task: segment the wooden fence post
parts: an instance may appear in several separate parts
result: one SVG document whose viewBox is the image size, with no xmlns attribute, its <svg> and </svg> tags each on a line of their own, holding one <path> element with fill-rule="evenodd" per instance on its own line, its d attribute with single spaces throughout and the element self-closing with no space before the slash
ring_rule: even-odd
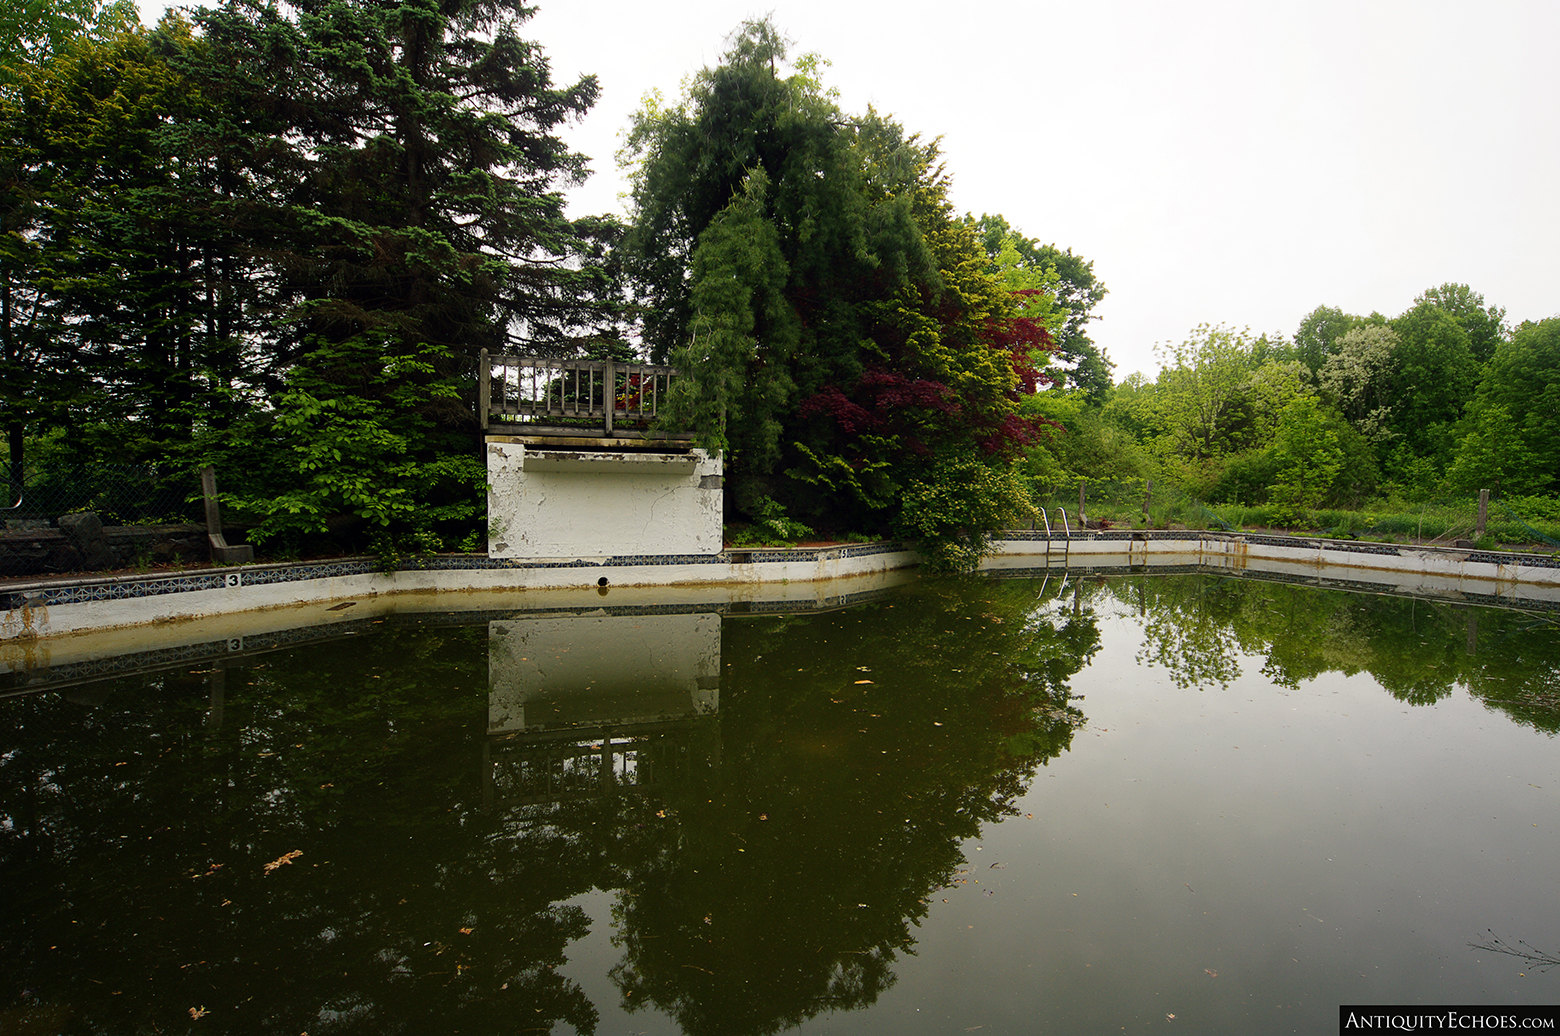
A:
<svg viewBox="0 0 1560 1036">
<path fill-rule="evenodd" d="M 605 361 L 604 393 L 605 425 L 605 432 L 608 437 L 612 436 L 615 406 L 616 402 L 615 367 L 614 363 L 610 359 Z"/>
<path fill-rule="evenodd" d="M 1080 532 L 1086 528 L 1086 482 L 1080 478 L 1079 489 L 1078 521 Z"/>
<path fill-rule="evenodd" d="M 1485 536 L 1490 493 L 1488 489 L 1480 489 L 1475 531 L 1475 539 Z"/>
<path fill-rule="evenodd" d="M 479 351 L 478 377 L 479 399 L 479 415 L 482 429 L 485 434 L 489 430 L 490 392 L 491 368 L 489 363 L 487 350 L 484 348 Z"/>
<path fill-rule="evenodd" d="M 1152 495 L 1152 479 L 1145 479 L 1145 494 L 1142 508 L 1142 512 L 1145 523 L 1149 521 L 1151 497 Z"/>
</svg>

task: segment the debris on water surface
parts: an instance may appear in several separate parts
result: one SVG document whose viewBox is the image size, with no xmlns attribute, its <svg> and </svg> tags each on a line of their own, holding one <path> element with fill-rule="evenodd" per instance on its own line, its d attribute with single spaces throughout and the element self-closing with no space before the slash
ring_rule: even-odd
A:
<svg viewBox="0 0 1560 1036">
<path fill-rule="evenodd" d="M 1213 969 L 1205 969 L 1205 973 L 1214 978 L 1218 978 L 1218 972 Z"/>
<path fill-rule="evenodd" d="M 198 1020 L 209 1012 L 202 1006 L 200 1007 L 193 1007 L 189 1008 L 189 1013 L 193 1021 L 194 1020 Z"/>
<path fill-rule="evenodd" d="M 270 862 L 264 865 L 264 873 L 268 874 L 282 866 L 290 863 L 303 855 L 302 850 L 293 850 Z"/>
</svg>

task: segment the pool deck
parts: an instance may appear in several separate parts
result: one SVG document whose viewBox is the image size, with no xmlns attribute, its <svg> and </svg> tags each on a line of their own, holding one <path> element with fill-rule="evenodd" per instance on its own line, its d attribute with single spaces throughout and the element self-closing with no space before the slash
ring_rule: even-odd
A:
<svg viewBox="0 0 1560 1036">
<path fill-rule="evenodd" d="M 281 610 L 289 627 L 301 627 L 300 613 L 324 622 L 395 612 L 480 612 L 635 605 L 757 610 L 830 607 L 862 593 L 904 581 L 921 561 L 911 548 L 887 542 L 790 549 L 729 549 L 716 555 L 611 557 L 521 561 L 473 555 L 439 555 L 411 560 L 394 572 L 384 572 L 372 558 L 195 569 L 174 573 L 17 581 L 0 585 L 0 671 L 34 666 L 77 634 L 106 634 L 126 651 L 185 637 L 178 628 L 199 624 L 207 640 L 218 626 L 236 631 L 276 628 Z M 1000 533 L 982 569 L 996 576 L 1065 570 L 1081 574 L 1168 571 L 1207 571 L 1381 593 L 1411 594 L 1474 603 L 1560 611 L 1560 557 L 1285 536 L 1178 531 L 1111 531 L 1056 537 L 1026 530 Z"/>
</svg>

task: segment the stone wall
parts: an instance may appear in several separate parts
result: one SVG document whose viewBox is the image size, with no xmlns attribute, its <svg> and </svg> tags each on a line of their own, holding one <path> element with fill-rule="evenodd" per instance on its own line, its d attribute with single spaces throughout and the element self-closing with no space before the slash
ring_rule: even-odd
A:
<svg viewBox="0 0 1560 1036">
<path fill-rule="evenodd" d="M 39 521 L 7 521 L 0 531 L 0 578 L 118 570 L 173 563 L 206 564 L 210 555 L 204 526 L 191 524 L 114 527 L 104 527 L 94 512 L 62 516 L 56 528 Z"/>
</svg>

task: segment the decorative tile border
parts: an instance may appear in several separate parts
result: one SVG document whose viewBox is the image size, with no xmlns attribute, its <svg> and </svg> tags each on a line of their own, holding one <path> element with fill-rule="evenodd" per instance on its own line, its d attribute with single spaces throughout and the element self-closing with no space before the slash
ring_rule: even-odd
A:
<svg viewBox="0 0 1560 1036">
<path fill-rule="evenodd" d="M 326 562 L 263 565 L 198 571 L 167 577 L 84 578 L 78 581 L 51 580 L 16 584 L 0 591 L 0 610 L 152 597 L 203 590 L 282 584 L 346 576 L 375 574 L 383 571 L 375 559 L 358 557 Z M 734 554 L 744 557 L 744 563 L 809 563 L 903 551 L 905 546 L 891 541 L 839 547 L 727 551 L 710 555 L 634 555 L 589 559 L 551 560 L 495 559 L 480 555 L 442 555 L 406 559 L 398 571 L 503 571 L 732 564 Z"/>
<path fill-rule="evenodd" d="M 374 558 L 353 557 L 321 562 L 285 563 L 196 570 L 174 575 L 81 578 L 73 580 L 39 580 L 0 587 L 0 613 L 55 606 L 154 598 L 218 589 L 299 583 L 334 578 L 380 574 L 382 570 Z M 1047 554 L 1063 555 L 1069 545 L 1097 542 L 1146 544 L 1156 542 L 1245 544 L 1340 555 L 1397 557 L 1429 554 L 1444 556 L 1448 562 L 1469 562 L 1496 568 L 1528 567 L 1560 570 L 1560 556 L 1476 551 L 1454 548 L 1420 547 L 1315 538 L 1180 530 L 1112 530 L 1083 531 L 1070 538 L 1050 537 L 1042 530 L 1004 530 L 996 538 L 1015 543 L 1047 543 Z M 812 548 L 731 550 L 711 555 L 636 555 L 586 559 L 531 560 L 490 558 L 480 555 L 441 555 L 407 559 L 400 572 L 517 572 L 527 570 L 653 568 L 677 566 L 722 566 L 728 569 L 711 581 L 728 581 L 738 575 L 730 569 L 751 565 L 796 564 L 810 565 L 905 551 L 907 547 L 894 541 Z"/>
</svg>

